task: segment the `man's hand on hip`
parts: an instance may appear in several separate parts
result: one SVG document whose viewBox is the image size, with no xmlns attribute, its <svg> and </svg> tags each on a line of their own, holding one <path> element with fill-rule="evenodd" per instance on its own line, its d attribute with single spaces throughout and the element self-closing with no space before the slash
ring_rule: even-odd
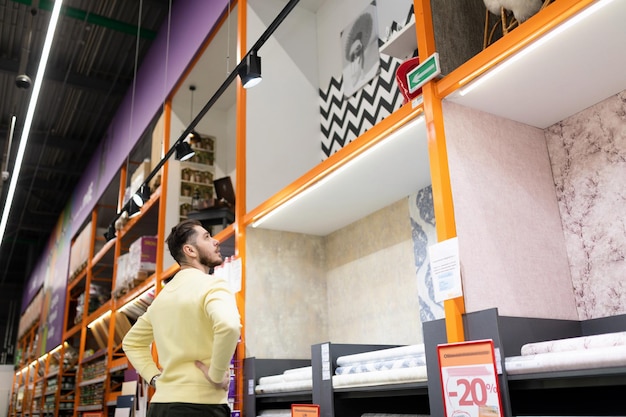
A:
<svg viewBox="0 0 626 417">
<path fill-rule="evenodd" d="M 211 379 L 208 374 L 210 368 L 202 362 L 196 359 L 195 363 L 196 367 L 202 371 L 206 379 L 215 387 L 219 389 L 223 389 L 224 391 L 228 391 L 229 387 L 230 380 L 230 376 L 226 372 L 223 379 L 221 382 L 216 382 Z"/>
</svg>

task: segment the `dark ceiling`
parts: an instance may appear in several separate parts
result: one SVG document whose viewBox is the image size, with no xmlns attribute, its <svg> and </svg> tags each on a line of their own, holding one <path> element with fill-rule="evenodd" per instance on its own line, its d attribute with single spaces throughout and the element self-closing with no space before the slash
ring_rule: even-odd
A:
<svg viewBox="0 0 626 417">
<path fill-rule="evenodd" d="M 49 239 L 79 180 L 123 98 L 132 87 L 135 72 L 169 14 L 174 0 L 65 0 L 63 6 L 29 137 L 5 235 L 0 247 L 0 336 L 5 342 L 1 351 L 0 362 L 12 363 L 13 343 L 16 337 L 23 288 Z M 2 170 L 12 174 L 32 89 L 18 86 L 18 76 L 27 75 L 34 83 L 54 0 L 0 0 L 0 138 L 2 153 Z M 1 183 L 1 203 L 4 211 L 9 180 Z M 15 133 L 10 141 L 11 116 L 16 115 Z"/>
</svg>

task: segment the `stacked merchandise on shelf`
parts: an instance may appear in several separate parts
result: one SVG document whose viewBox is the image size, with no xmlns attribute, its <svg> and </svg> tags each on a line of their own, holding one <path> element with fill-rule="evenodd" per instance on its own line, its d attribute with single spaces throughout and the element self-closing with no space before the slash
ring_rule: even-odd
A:
<svg viewBox="0 0 626 417">
<path fill-rule="evenodd" d="M 73 411 L 74 406 L 75 394 L 75 375 L 72 374 L 68 375 L 63 375 L 62 378 L 60 399 L 59 406 L 59 411 L 70 412 L 68 411 Z"/>
<path fill-rule="evenodd" d="M 106 374 L 106 359 L 103 359 L 89 363 L 83 366 L 82 381 L 80 391 L 80 406 L 95 406 L 103 404 L 104 382 Z"/>
<path fill-rule="evenodd" d="M 89 290 L 89 311 L 87 312 L 87 316 L 95 311 L 109 299 L 109 291 L 105 288 L 97 284 L 91 283 Z M 84 292 L 78 296 L 76 311 L 76 315 L 74 320 L 74 324 L 77 324 L 81 322 L 84 314 L 85 297 Z"/>
<path fill-rule="evenodd" d="M 96 361 L 87 364 L 83 366 L 82 380 L 83 382 L 92 380 L 97 379 L 104 376 L 106 372 L 106 359 Z"/>
<path fill-rule="evenodd" d="M 45 381 L 41 380 L 35 384 L 35 387 L 33 393 L 33 397 L 32 412 L 35 413 L 39 413 L 41 410 L 41 399 L 43 395 L 43 386 L 44 382 Z"/>
<path fill-rule="evenodd" d="M 271 375 L 260 377 L 255 388 L 255 393 L 260 394 L 300 391 L 307 391 L 312 389 L 312 366 L 307 366 L 305 367 L 294 368 L 285 370 L 282 374 Z"/>
<path fill-rule="evenodd" d="M 333 387 L 351 387 L 379 385 L 423 381 L 427 380 L 425 349 L 424 344 L 416 344 L 349 355 L 337 357 L 337 367 L 332 378 Z"/>
<path fill-rule="evenodd" d="M 56 399 L 55 396 L 58 386 L 58 378 L 48 378 L 46 389 L 44 394 L 45 396 L 43 407 L 43 412 L 50 412 L 54 411 Z"/>
<path fill-rule="evenodd" d="M 212 206 L 214 195 L 213 181 L 214 175 L 214 162 L 215 138 L 210 136 L 200 135 L 192 140 L 191 145 L 195 153 L 189 160 L 181 162 L 180 203 L 180 219 L 185 219 L 189 212 L 203 209 Z"/>
<path fill-rule="evenodd" d="M 114 289 L 113 290 L 113 297 L 118 298 L 147 279 L 156 270 L 156 249 L 157 241 L 156 236 L 143 236 L 131 243 L 128 253 L 122 254 L 117 258 L 117 271 Z"/>
<path fill-rule="evenodd" d="M 35 323 L 39 320 L 43 306 L 43 293 L 40 289 L 35 296 L 22 315 L 19 323 L 18 334 L 18 338 L 22 338 L 28 330 L 32 328 Z M 19 358 L 17 358 L 17 363 L 19 363 Z"/>
<path fill-rule="evenodd" d="M 76 349 L 68 344 L 64 344 L 63 362 L 63 366 L 64 372 L 71 371 L 69 370 L 74 370 L 78 360 L 78 353 Z"/>
<path fill-rule="evenodd" d="M 152 303 L 155 297 L 155 290 L 156 289 L 152 288 L 139 296 L 131 302 L 120 308 L 119 312 L 126 316 L 130 320 L 134 322 L 143 314 Z"/>
<path fill-rule="evenodd" d="M 104 382 L 100 382 L 98 383 L 82 386 L 80 392 L 80 407 L 99 406 L 103 404 Z"/>
<path fill-rule="evenodd" d="M 505 367 L 508 374 L 524 374 L 538 372 L 570 371 L 574 370 L 626 366 L 626 331 L 586 336 L 552 340 L 548 341 L 529 343 L 522 346 L 520 356 L 505 357 Z"/>
<path fill-rule="evenodd" d="M 70 250 L 70 254 L 68 278 L 68 282 L 71 282 L 86 268 L 89 255 L 90 243 L 92 239 L 91 232 L 91 222 L 89 222 L 77 236 L 72 245 Z"/>
</svg>

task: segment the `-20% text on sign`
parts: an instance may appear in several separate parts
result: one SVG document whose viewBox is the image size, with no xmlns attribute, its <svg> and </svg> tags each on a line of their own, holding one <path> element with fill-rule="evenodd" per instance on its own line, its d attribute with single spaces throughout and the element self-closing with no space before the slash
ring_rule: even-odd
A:
<svg viewBox="0 0 626 417">
<path fill-rule="evenodd" d="M 501 405 L 493 344 L 492 340 L 486 340 L 442 345 L 438 346 L 438 350 L 444 405 L 447 417 L 501 417 Z"/>
</svg>

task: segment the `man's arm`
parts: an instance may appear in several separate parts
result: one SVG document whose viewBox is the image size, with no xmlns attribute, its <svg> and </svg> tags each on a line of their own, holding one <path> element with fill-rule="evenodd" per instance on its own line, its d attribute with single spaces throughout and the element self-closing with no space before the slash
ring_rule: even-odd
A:
<svg viewBox="0 0 626 417">
<path fill-rule="evenodd" d="M 151 381 L 154 376 L 162 373 L 154 362 L 151 350 L 151 344 L 153 341 L 153 330 L 147 314 L 142 314 L 123 339 L 123 349 L 129 361 L 132 365 L 146 381 Z"/>
<path fill-rule="evenodd" d="M 214 335 L 213 350 L 209 367 L 205 372 L 207 379 L 215 385 L 222 385 L 224 380 L 228 375 L 229 367 L 239 339 L 241 326 L 241 321 L 234 296 L 230 291 L 225 281 L 222 280 L 207 296 L 205 300 L 205 310 L 208 316 L 212 318 Z"/>
</svg>

